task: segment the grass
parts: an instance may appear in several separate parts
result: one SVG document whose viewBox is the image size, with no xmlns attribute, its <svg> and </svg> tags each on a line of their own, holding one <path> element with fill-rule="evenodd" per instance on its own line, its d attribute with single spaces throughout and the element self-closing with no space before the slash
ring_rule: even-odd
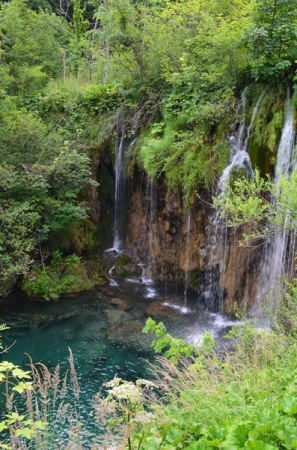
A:
<svg viewBox="0 0 297 450">
<path fill-rule="evenodd" d="M 297 373 L 295 366 L 297 347 L 295 340 L 281 334 L 277 335 L 272 332 L 254 330 L 251 326 L 247 326 L 237 330 L 237 335 L 231 350 L 225 352 L 220 356 L 216 353 L 202 355 L 190 363 L 185 360 L 177 367 L 164 358 L 159 359 L 160 369 L 154 369 L 162 393 L 160 402 L 154 408 L 154 419 L 144 430 L 145 435 L 140 450 L 157 448 L 161 450 L 182 449 L 194 450 L 219 448 L 231 450 L 250 449 L 268 450 L 275 449 L 294 449 L 297 444 Z M 159 446 L 153 446 L 159 441 Z"/>
</svg>

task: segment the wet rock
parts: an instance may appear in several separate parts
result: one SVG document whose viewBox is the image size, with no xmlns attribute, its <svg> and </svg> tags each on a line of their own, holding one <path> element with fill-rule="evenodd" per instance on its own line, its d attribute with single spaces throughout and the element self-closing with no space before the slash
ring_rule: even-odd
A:
<svg viewBox="0 0 297 450">
<path fill-rule="evenodd" d="M 69 341 L 75 338 L 76 333 L 75 332 L 72 328 L 67 328 L 63 330 L 62 335 L 63 339 Z"/>
<path fill-rule="evenodd" d="M 175 296 L 166 296 L 162 298 L 162 301 L 159 300 L 151 303 L 144 312 L 146 316 L 155 318 L 159 319 L 168 318 L 172 318 L 176 321 L 179 320 L 183 320 L 183 317 L 187 315 L 192 314 L 194 309 L 190 304 L 186 304 L 183 302 L 177 300 Z"/>
<path fill-rule="evenodd" d="M 122 278 L 124 278 L 138 276 L 140 277 L 142 274 L 142 269 L 137 262 L 136 262 L 131 258 L 126 255 L 122 254 L 117 257 L 115 264 L 114 272 L 115 276 Z"/>
<path fill-rule="evenodd" d="M 78 314 L 78 311 L 73 311 L 68 313 L 62 314 L 57 313 L 47 314 L 21 314 L 11 313 L 7 317 L 5 321 L 7 325 L 11 328 L 26 329 L 42 329 L 48 326 L 58 322 L 62 322 L 72 318 Z"/>
<path fill-rule="evenodd" d="M 134 321 L 126 322 L 122 321 L 118 323 L 112 324 L 107 328 L 107 330 L 108 338 L 114 341 L 122 341 L 125 343 L 128 336 L 132 334 L 136 334 L 141 333 L 144 326 L 144 322 L 137 320 L 139 321 Z"/>
<path fill-rule="evenodd" d="M 104 251 L 102 261 L 103 269 L 107 272 L 114 266 L 116 258 L 117 258 L 117 253 L 115 249 L 109 249 Z"/>
<path fill-rule="evenodd" d="M 104 313 L 107 317 L 109 322 L 113 324 L 119 324 L 127 322 L 129 323 L 132 319 L 131 315 L 126 311 L 120 309 L 114 308 L 116 309 L 108 309 L 104 310 Z"/>
<path fill-rule="evenodd" d="M 115 297 L 116 293 L 116 291 L 109 287 L 110 288 L 104 289 L 101 291 L 108 297 Z"/>
<path fill-rule="evenodd" d="M 177 315 L 177 311 L 172 308 L 165 303 L 166 304 L 159 302 L 153 302 L 148 306 L 144 312 L 146 316 L 161 319 L 170 317 L 175 316 Z"/>
<path fill-rule="evenodd" d="M 129 347 L 137 351 L 142 351 L 150 348 L 151 336 L 146 335 L 141 332 L 145 324 L 143 320 L 135 320 L 131 318 L 133 320 L 127 321 L 122 321 L 115 323 L 111 324 L 107 329 L 107 335 L 108 339 L 114 343 L 119 344 L 125 347 Z"/>
<path fill-rule="evenodd" d="M 128 347 L 135 351 L 142 351 L 145 349 L 149 350 L 152 337 L 142 333 L 145 324 L 145 320 L 143 316 L 140 318 L 124 310 L 117 308 L 113 309 L 106 309 L 104 313 L 107 317 L 109 323 L 106 330 L 108 340 L 109 340 L 115 344 L 118 344 L 124 347 Z"/>
<path fill-rule="evenodd" d="M 129 301 L 125 299 L 117 297 L 115 297 L 111 299 L 110 303 L 118 308 L 122 310 L 127 310 L 127 311 L 132 309 L 132 303 Z"/>
</svg>

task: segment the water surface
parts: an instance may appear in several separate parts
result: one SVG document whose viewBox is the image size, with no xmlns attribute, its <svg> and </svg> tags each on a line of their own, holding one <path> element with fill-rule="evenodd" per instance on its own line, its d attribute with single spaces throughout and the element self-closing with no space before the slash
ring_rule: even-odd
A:
<svg viewBox="0 0 297 450">
<path fill-rule="evenodd" d="M 80 387 L 80 401 L 82 405 L 87 429 L 91 430 L 93 426 L 92 411 L 94 397 L 104 382 L 111 379 L 116 375 L 130 381 L 140 378 L 150 378 L 151 374 L 146 361 L 154 362 L 154 355 L 150 346 L 153 336 L 146 335 L 141 332 L 146 320 L 149 315 L 157 321 L 162 320 L 171 334 L 183 338 L 189 343 L 198 344 L 207 329 L 219 342 L 225 331 L 233 323 L 222 315 L 213 313 L 200 304 L 196 293 L 188 292 L 185 303 L 183 286 L 179 289 L 174 285 L 158 285 L 149 280 L 142 282 L 138 279 L 132 279 L 127 281 L 113 282 L 113 285 L 96 292 L 85 293 L 73 298 L 62 298 L 58 303 L 33 303 L 17 295 L 7 299 L 0 304 L 0 322 L 11 324 L 11 329 L 3 333 L 3 345 L 11 347 L 8 354 L 2 355 L 2 359 L 7 359 L 26 368 L 29 354 L 35 363 L 41 362 L 52 370 L 59 362 L 63 374 L 68 368 L 69 347 L 72 351 Z"/>
</svg>

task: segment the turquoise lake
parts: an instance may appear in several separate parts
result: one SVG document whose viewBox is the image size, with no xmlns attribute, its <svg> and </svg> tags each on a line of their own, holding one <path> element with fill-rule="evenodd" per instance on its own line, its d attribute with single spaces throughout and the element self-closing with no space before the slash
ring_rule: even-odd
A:
<svg viewBox="0 0 297 450">
<path fill-rule="evenodd" d="M 148 362 L 154 362 L 155 356 L 150 347 L 153 336 L 144 335 L 141 331 L 145 324 L 146 319 L 149 315 L 157 321 L 162 320 L 171 334 L 183 338 L 190 343 L 198 343 L 207 329 L 214 338 L 220 341 L 224 333 L 233 323 L 223 315 L 206 310 L 205 305 L 199 305 L 197 294 L 189 292 L 185 303 L 183 289 L 179 289 L 174 285 L 158 285 L 151 282 L 145 283 L 133 280 L 118 282 L 113 285 L 94 292 L 85 293 L 72 298 L 62 298 L 59 302 L 42 304 L 30 302 L 21 296 L 15 295 L 0 302 L 0 322 L 10 324 L 11 328 L 3 333 L 2 339 L 4 346 L 10 347 L 8 354 L 1 354 L 2 360 L 7 359 L 25 368 L 31 356 L 34 363 L 44 363 L 52 372 L 56 365 L 60 364 L 61 372 L 65 373 L 68 367 L 69 347 L 73 353 L 75 366 L 80 387 L 80 412 L 84 418 L 84 424 L 89 441 L 100 432 L 100 426 L 96 424 L 93 418 L 93 407 L 94 397 L 104 382 L 110 380 L 116 375 L 131 382 L 139 378 L 152 378 Z"/>
</svg>

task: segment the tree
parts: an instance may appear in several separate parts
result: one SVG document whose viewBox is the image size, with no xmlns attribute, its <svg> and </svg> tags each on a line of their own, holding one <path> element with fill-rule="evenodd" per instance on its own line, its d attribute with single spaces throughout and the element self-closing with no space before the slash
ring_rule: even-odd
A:
<svg viewBox="0 0 297 450">
<path fill-rule="evenodd" d="M 253 25 L 247 36 L 253 77 L 257 81 L 264 81 L 275 82 L 282 78 L 284 79 L 293 77 L 296 67 L 297 51 L 297 0 L 258 0 L 256 4 L 253 20 Z"/>
<path fill-rule="evenodd" d="M 66 149 L 49 164 L 25 164 L 21 162 L 13 165 L 2 163 L 0 167 L 0 285 L 0 295 L 7 293 L 13 283 L 21 276 L 26 274 L 38 259 L 42 259 L 41 248 L 50 239 L 54 239 L 62 230 L 71 229 L 74 225 L 87 218 L 86 205 L 80 198 L 88 184 L 93 183 L 90 179 L 89 157 L 84 153 L 80 154 L 73 150 Z"/>
<path fill-rule="evenodd" d="M 252 227 L 250 234 L 246 235 L 246 239 L 271 237 L 283 231 L 288 232 L 297 230 L 297 171 L 293 172 L 289 179 L 281 175 L 279 183 L 275 184 L 268 178 L 265 180 L 261 178 L 258 170 L 256 170 L 254 179 L 241 178 L 234 180 L 231 186 L 228 186 L 227 191 L 224 195 L 214 198 L 214 205 L 219 208 L 222 216 L 227 218 L 229 226 L 233 226 L 237 227 L 246 223 L 250 223 Z"/>
<path fill-rule="evenodd" d="M 30 9 L 27 5 L 25 0 L 12 0 L 11 2 L 2 4 L 0 12 L 0 31 L 1 39 L 0 44 L 2 64 L 6 67 L 11 78 L 8 84 L 10 93 L 16 94 L 23 93 L 34 93 L 46 84 L 50 77 L 57 77 L 62 75 L 62 61 L 60 45 L 64 43 L 67 39 L 67 24 L 53 14 L 51 15 L 42 11 L 38 13 Z"/>
</svg>

